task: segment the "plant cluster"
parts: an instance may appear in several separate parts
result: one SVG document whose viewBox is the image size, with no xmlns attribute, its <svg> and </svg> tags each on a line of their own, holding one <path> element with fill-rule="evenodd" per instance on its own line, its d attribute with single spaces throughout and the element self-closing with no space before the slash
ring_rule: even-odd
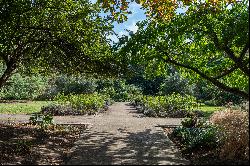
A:
<svg viewBox="0 0 250 166">
<path fill-rule="evenodd" d="M 222 90 L 215 86 L 208 83 L 209 82 L 202 81 L 198 81 L 195 85 L 193 90 L 194 94 L 195 97 L 203 103 L 209 106 L 222 106 L 228 103 L 228 102 L 232 102 L 235 104 L 240 104 L 243 100 L 243 98 L 232 93 L 227 92 Z"/>
<path fill-rule="evenodd" d="M 52 125 L 53 123 L 53 117 L 51 115 L 47 115 L 39 114 L 36 113 L 32 115 L 29 120 L 30 122 L 30 124 L 35 125 L 37 125 L 41 127 L 41 129 L 47 129 L 49 125 Z"/>
<path fill-rule="evenodd" d="M 233 164 L 245 164 L 247 161 L 249 164 L 249 113 L 245 111 L 239 110 L 234 110 L 231 108 L 227 108 L 227 109 L 213 113 L 211 117 L 206 121 L 198 118 L 193 114 L 189 114 L 189 117 L 186 117 L 181 123 L 181 127 L 176 128 L 168 135 L 170 139 L 178 145 L 181 149 L 182 153 L 190 159 L 191 159 L 193 163 L 204 163 L 208 164 L 209 162 L 218 163 L 229 161 Z M 209 157 L 209 161 L 203 161 L 208 159 Z"/>
<path fill-rule="evenodd" d="M 68 105 L 67 106 L 55 104 L 56 103 L 53 103 L 51 104 L 50 105 L 41 107 L 41 113 L 45 115 L 46 115 L 50 114 L 48 115 L 59 116 L 74 115 L 81 115 L 81 112 L 76 109 L 75 109 Z"/>
<path fill-rule="evenodd" d="M 54 79 L 50 80 L 50 86 L 48 86 L 46 90 L 43 94 L 38 97 L 41 99 L 49 99 L 51 100 L 59 94 L 62 93 L 66 95 L 73 94 L 91 94 L 96 92 L 100 94 L 103 94 L 110 97 L 112 100 L 117 101 L 129 101 L 134 95 L 141 94 L 141 90 L 135 86 L 134 85 L 126 84 L 125 80 L 119 79 L 97 79 L 91 78 L 77 77 L 61 75 L 61 76 L 57 77 Z"/>
<path fill-rule="evenodd" d="M 184 117 L 191 111 L 196 108 L 197 108 L 197 103 L 196 99 L 192 96 L 188 95 L 185 95 L 181 96 L 180 94 L 174 93 L 173 94 L 164 96 L 147 96 L 139 95 L 134 98 L 131 102 L 132 105 L 136 107 L 139 112 L 143 113 L 148 116 L 161 117 L 174 117 L 179 118 Z M 200 112 L 198 111 L 194 111 L 201 116 L 203 115 L 198 113 Z"/>
<path fill-rule="evenodd" d="M 56 105 L 55 103 L 51 105 L 42 108 L 42 113 L 44 114 L 59 115 L 75 115 L 94 114 L 103 111 L 107 110 L 112 101 L 107 97 L 103 95 L 96 93 L 92 93 L 94 94 L 70 94 L 68 95 L 60 94 L 55 97 Z"/>
<path fill-rule="evenodd" d="M 120 79 L 116 80 L 100 80 L 96 83 L 98 83 L 98 89 L 97 91 L 102 94 L 104 94 L 108 96 L 113 100 L 119 102 L 129 101 L 130 100 L 135 96 L 142 94 L 141 89 L 131 84 L 126 84 L 125 80 L 121 80 Z"/>
<path fill-rule="evenodd" d="M 172 135 L 175 139 L 178 139 L 178 141 L 181 145 L 181 149 L 184 154 L 190 153 L 193 151 L 208 149 L 214 149 L 219 145 L 221 140 L 220 141 L 219 133 L 216 127 L 215 127 L 211 125 L 207 125 L 206 127 L 179 127 L 173 130 Z"/>
<path fill-rule="evenodd" d="M 218 111 L 213 114 L 210 119 L 211 122 L 219 128 L 221 129 L 221 132 L 224 137 L 224 141 L 221 147 L 220 148 L 220 154 L 219 154 L 221 159 L 232 160 L 232 159 L 243 160 L 249 160 L 249 113 L 244 111 L 238 110 L 234 110 L 230 108 L 227 109 L 223 111 Z"/>
<path fill-rule="evenodd" d="M 58 95 L 58 94 L 63 93 L 66 95 L 71 94 L 87 94 L 94 93 L 96 89 L 97 85 L 95 80 L 90 78 L 88 79 L 81 77 L 76 77 L 64 75 L 60 75 L 60 76 L 53 78 L 49 80 L 49 86 L 47 86 L 45 91 L 37 98 L 42 99 L 49 99 L 51 100 Z"/>
<path fill-rule="evenodd" d="M 223 140 L 223 137 L 222 137 L 219 129 L 208 121 L 206 121 L 203 119 L 198 119 L 194 114 L 190 114 L 181 122 L 181 126 L 176 128 L 171 131 L 173 132 L 168 133 L 169 138 L 181 149 L 182 154 L 190 160 L 192 164 L 197 165 L 203 164 L 207 164 L 211 162 L 210 159 L 211 157 L 213 160 L 217 159 L 217 149 L 221 144 Z"/>
<path fill-rule="evenodd" d="M 45 89 L 47 85 L 47 78 L 43 77 L 39 75 L 33 76 L 27 76 L 16 73 L 11 78 L 6 84 L 3 88 L 0 89 L 0 99 L 7 100 L 24 100 L 36 99 Z M 1 71 L 0 69 L 0 73 L 1 75 Z M 0 65 L 1 67 L 1 63 Z"/>
</svg>

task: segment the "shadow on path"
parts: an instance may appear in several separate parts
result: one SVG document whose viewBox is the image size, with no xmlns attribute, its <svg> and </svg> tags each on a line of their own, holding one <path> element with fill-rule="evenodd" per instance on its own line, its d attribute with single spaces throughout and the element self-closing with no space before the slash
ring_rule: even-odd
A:
<svg viewBox="0 0 250 166">
<path fill-rule="evenodd" d="M 173 165 L 188 164 L 188 161 L 181 159 L 181 156 L 175 150 L 175 148 L 168 138 L 163 134 L 157 132 L 153 132 L 149 129 L 139 132 L 132 133 L 120 128 L 117 134 L 114 134 L 106 132 L 94 132 L 87 134 L 79 141 L 78 140 L 76 148 L 71 156 L 73 156 L 67 164 L 74 165 L 106 165 L 123 164 L 150 165 L 157 165 L 161 164 L 168 165 Z"/>
</svg>

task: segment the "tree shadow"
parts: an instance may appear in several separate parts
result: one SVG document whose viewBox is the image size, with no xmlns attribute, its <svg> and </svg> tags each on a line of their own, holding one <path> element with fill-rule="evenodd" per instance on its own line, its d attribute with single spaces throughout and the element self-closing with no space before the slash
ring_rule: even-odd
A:
<svg viewBox="0 0 250 166">
<path fill-rule="evenodd" d="M 92 132 L 87 134 L 83 136 L 81 140 L 77 142 L 74 150 L 71 155 L 71 159 L 65 164 L 74 165 L 112 165 L 116 164 L 121 165 L 155 165 L 184 164 L 188 164 L 189 162 L 181 158 L 181 154 L 177 150 L 173 143 L 163 133 L 157 132 L 147 129 L 141 132 L 129 132 L 124 129 L 119 128 L 116 133 L 102 132 Z"/>
</svg>

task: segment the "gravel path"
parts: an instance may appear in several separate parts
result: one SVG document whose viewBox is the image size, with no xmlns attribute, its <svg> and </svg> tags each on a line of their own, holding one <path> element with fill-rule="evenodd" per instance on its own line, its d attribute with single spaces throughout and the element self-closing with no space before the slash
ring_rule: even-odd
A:
<svg viewBox="0 0 250 166">
<path fill-rule="evenodd" d="M 181 157 L 180 153 L 174 145 L 163 132 L 161 125 L 176 125 L 180 124 L 181 119 L 173 118 L 155 118 L 145 117 L 141 114 L 136 113 L 135 109 L 124 102 L 120 102 L 112 105 L 107 113 L 89 116 L 54 116 L 55 123 L 85 123 L 89 124 L 87 131 L 84 131 L 79 140 L 72 149 L 72 153 L 66 165 L 121 165 L 125 164 L 142 165 L 186 165 L 190 162 Z M 18 121 L 20 122 L 27 121 L 29 116 L 25 115 L 14 115 L 0 114 L 0 122 L 6 121 L 6 119 Z"/>
</svg>

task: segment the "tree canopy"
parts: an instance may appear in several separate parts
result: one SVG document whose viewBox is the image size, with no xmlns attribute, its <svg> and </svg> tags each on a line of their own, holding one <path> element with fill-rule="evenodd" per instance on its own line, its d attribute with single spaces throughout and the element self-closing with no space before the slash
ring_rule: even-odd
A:
<svg viewBox="0 0 250 166">
<path fill-rule="evenodd" d="M 194 4 L 184 14 L 177 14 L 168 21 L 153 21 L 147 20 L 137 25 L 139 26 L 138 31 L 129 37 L 122 37 L 119 44 L 118 42 L 117 48 L 123 63 L 127 62 L 127 68 L 133 64 L 138 64 L 150 66 L 151 71 L 165 72 L 165 68 L 166 64 L 174 65 L 184 75 L 195 80 L 202 78 L 212 83 L 223 90 L 236 94 L 245 98 L 249 98 L 249 55 L 249 11 L 247 1 L 241 1 L 233 4 L 229 7 L 226 3 L 220 6 L 220 11 L 216 12 L 210 8 L 200 7 L 200 4 Z"/>
<path fill-rule="evenodd" d="M 192 8 L 195 6 L 199 8 L 197 9 L 204 8 L 214 11 L 212 12 L 219 12 L 225 5 L 227 6 L 236 3 L 236 0 L 97 0 L 97 1 L 101 6 L 104 10 L 106 12 L 110 11 L 110 17 L 119 22 L 122 22 L 127 20 L 127 14 L 131 13 L 131 11 L 129 11 L 129 4 L 132 2 L 136 2 L 136 3 L 141 5 L 144 10 L 145 10 L 147 15 L 151 19 L 164 21 L 168 21 L 172 19 L 176 14 L 176 10 L 179 8 Z"/>
<path fill-rule="evenodd" d="M 113 71 L 112 69 L 111 51 L 110 46 L 105 36 L 111 32 L 112 27 L 110 22 L 99 16 L 100 8 L 95 4 L 91 4 L 86 0 L 69 0 L 65 1 L 55 0 L 0 0 L 0 61 L 4 66 L 0 80 L 0 87 L 2 87 L 12 73 L 18 70 L 28 72 L 40 72 L 57 71 L 69 73 L 83 72 L 88 73 L 103 73 L 107 74 Z"/>
<path fill-rule="evenodd" d="M 128 7 L 130 1 L 122 0 L 98 0 L 96 4 L 91 4 L 86 0 L 69 0 L 65 1 L 53 0 L 1 0 L 0 5 L 0 62 L 4 65 L 2 75 L 0 79 L 1 88 L 14 71 L 39 72 L 54 71 L 68 73 L 79 73 L 118 74 L 124 69 L 132 70 L 142 69 L 157 75 L 166 72 L 166 65 L 171 64 L 185 76 L 195 80 L 202 78 L 224 90 L 236 94 L 245 98 L 249 98 L 249 24 L 249 12 L 247 0 L 238 1 L 230 0 L 136 0 L 146 11 L 149 17 L 144 22 L 138 23 L 139 29 L 134 35 L 122 37 L 115 47 L 115 55 L 107 40 L 107 36 L 112 32 L 111 19 L 120 22 L 126 20 L 126 16 L 129 12 Z M 106 12 L 110 11 L 110 15 L 106 18 L 100 17 L 101 8 Z M 185 13 L 178 13 L 177 8 L 186 8 Z"/>
</svg>

